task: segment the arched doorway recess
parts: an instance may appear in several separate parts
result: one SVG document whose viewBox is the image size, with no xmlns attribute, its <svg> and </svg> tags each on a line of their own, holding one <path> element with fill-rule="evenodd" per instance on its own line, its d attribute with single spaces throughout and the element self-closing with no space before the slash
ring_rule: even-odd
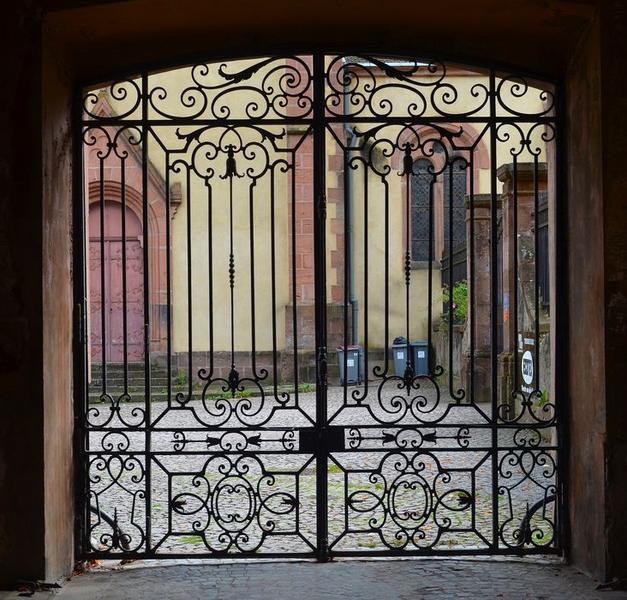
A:
<svg viewBox="0 0 627 600">
<path fill-rule="evenodd" d="M 554 383 L 554 277 L 548 267 L 554 241 L 556 105 L 555 87 L 505 72 L 397 56 L 302 54 L 198 64 L 168 71 L 148 72 L 82 91 L 84 155 L 95 157 L 89 183 L 106 209 L 105 180 L 115 180 L 126 190 L 131 154 L 136 160 L 132 173 L 141 202 L 144 352 L 135 379 L 86 385 L 81 411 L 82 455 L 80 554 L 85 557 L 295 556 L 492 554 L 560 552 L 559 395 Z M 161 179 L 164 198 L 158 234 L 149 224 L 154 181 Z M 163 322 L 163 344 L 149 343 L 155 323 Z M 164 273 L 163 292 L 154 294 L 154 272 Z M 96 351 L 85 343 L 85 366 Z M 104 311 L 106 301 L 84 312 Z M 127 256 L 121 270 L 133 268 Z M 128 352 L 121 360 L 128 374 Z"/>
<path fill-rule="evenodd" d="M 90 205 L 89 218 L 90 240 L 89 244 L 90 300 L 90 344 L 92 360 L 97 362 L 122 363 L 125 359 L 130 363 L 143 362 L 144 332 L 143 299 L 144 295 L 143 282 L 142 229 L 140 219 L 128 207 L 122 217 L 122 205 L 111 202 L 104 202 L 104 215 L 99 204 Z M 100 229 L 101 221 L 104 225 L 104 233 Z"/>
</svg>

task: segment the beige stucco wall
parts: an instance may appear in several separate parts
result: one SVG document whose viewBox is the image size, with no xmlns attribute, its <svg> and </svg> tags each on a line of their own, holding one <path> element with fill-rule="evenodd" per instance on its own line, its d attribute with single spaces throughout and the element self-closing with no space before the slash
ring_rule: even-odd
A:
<svg viewBox="0 0 627 600">
<path fill-rule="evenodd" d="M 360 309 L 359 342 L 365 343 L 365 325 L 367 321 L 369 347 L 381 347 L 386 344 L 385 327 L 386 301 L 385 294 L 385 185 L 380 175 L 370 170 L 368 177 L 368 315 L 365 314 L 365 271 L 364 194 L 363 169 L 361 165 L 353 174 L 353 203 L 356 293 Z M 389 241 L 387 249 L 389 256 L 388 303 L 389 330 L 387 344 L 400 335 L 407 336 L 406 288 L 404 271 L 406 208 L 406 179 L 399 175 L 402 163 L 402 152 L 397 149 L 395 155 L 387 158 L 378 153 L 379 171 L 387 165 L 392 169 L 386 178 L 389 201 Z M 452 84 L 430 97 L 437 76 L 420 75 L 422 86 L 416 89 L 426 100 L 424 116 L 434 116 L 438 114 L 433 103 L 450 114 L 459 115 L 473 111 L 488 98 L 482 88 L 490 86 L 488 75 L 452 69 L 446 80 Z M 366 86 L 372 85 L 371 75 L 363 71 L 354 94 L 357 98 L 360 93 L 383 112 L 387 108 L 379 101 L 388 101 L 391 116 L 406 116 L 413 102 L 420 108 L 421 97 L 403 85 L 391 85 L 394 81 L 379 71 L 376 84 L 378 89 L 384 87 L 385 92 L 369 96 Z M 428 335 L 428 306 L 429 272 L 425 265 L 413 266 L 410 273 L 409 334 L 412 339 L 426 339 Z M 452 116 L 449 130 L 462 128 L 471 142 L 480 139 L 475 156 L 475 194 L 491 192 L 490 149 L 490 131 L 482 124 L 457 124 Z M 440 174 L 436 183 L 434 193 L 435 260 L 432 272 L 432 317 L 435 323 L 440 316 L 442 307 L 442 286 L 439 262 L 442 250 L 443 230 L 443 178 Z M 518 110 L 538 113 L 542 108 L 542 98 L 537 94 L 537 102 L 518 102 L 513 95 L 511 86 L 504 84 L 502 88 L 503 99 Z M 331 286 L 341 280 L 341 275 L 331 263 L 330 254 L 337 246 L 333 232 L 327 226 L 329 272 L 327 293 L 331 294 Z M 508 127 L 512 142 L 507 144 L 504 139 L 497 146 L 497 165 L 512 161 L 511 151 L 517 142 L 514 131 Z M 345 110 L 360 117 L 373 117 L 376 111 L 349 104 Z M 342 175 L 328 168 L 327 185 L 335 188 Z M 543 149 L 542 128 L 537 128 L 532 135 L 533 142 Z M 392 139 L 401 132 L 401 127 L 389 127 L 383 136 Z M 329 134 L 328 153 L 337 152 L 337 142 Z M 376 122 L 369 124 L 359 124 L 357 128 L 361 133 L 381 124 Z M 485 117 L 489 115 L 488 102 L 475 116 Z M 329 213 L 330 220 L 336 216 L 336 208 L 333 204 Z M 526 135 L 531 127 L 522 125 L 521 130 Z M 412 154 L 414 161 L 422 156 L 420 151 Z M 481 165 L 478 157 L 479 151 L 485 155 Z M 527 152 L 520 160 L 532 160 Z M 497 193 L 501 192 L 502 184 L 497 181 Z M 469 159 L 468 151 L 459 153 Z M 499 109 L 496 114 L 506 114 L 505 110 Z M 467 177 L 468 189 L 470 185 L 470 172 Z M 538 160 L 544 161 L 544 150 Z M 444 96 L 457 91 L 457 96 Z M 448 146 L 452 154 L 456 150 Z"/>
<path fill-rule="evenodd" d="M 192 173 L 188 190 L 183 172 L 170 174 L 170 184 L 181 183 L 182 200 L 172 221 L 172 278 L 173 352 L 188 351 L 188 270 L 187 225 L 188 201 L 191 212 L 191 291 L 193 310 L 193 351 L 203 351 L 209 349 L 208 218 L 207 188 L 202 178 Z M 213 202 L 214 350 L 230 350 L 229 225 L 229 181 L 215 176 L 225 174 L 226 158 L 222 152 L 215 161 L 197 157 L 201 166 L 214 168 L 216 174 L 211 179 Z M 269 178 L 267 174 L 258 181 L 254 191 L 255 245 L 255 291 L 256 345 L 258 350 L 272 350 L 271 218 Z M 233 219 L 235 270 L 235 351 L 251 349 L 249 178 L 233 178 Z M 368 347 L 380 347 L 385 344 L 384 325 L 384 187 L 380 177 L 371 171 L 369 178 L 368 246 L 369 250 L 368 283 Z M 398 176 L 399 151 L 387 180 L 389 184 L 389 343 L 395 336 L 406 334 L 404 254 L 405 195 L 403 178 Z M 290 300 L 288 226 L 289 176 L 277 170 L 275 177 L 276 297 L 276 349 L 285 348 L 285 309 Z M 197 92 L 184 90 L 191 85 L 190 67 L 150 75 L 149 81 L 153 102 L 166 112 L 193 115 L 204 100 Z M 488 75 L 452 69 L 447 79 L 453 87 L 443 89 L 434 96 L 439 106 L 452 114 L 464 114 L 482 103 L 485 95 L 480 86 L 488 85 Z M 363 172 L 356 170 L 354 199 L 355 281 L 360 310 L 360 341 L 364 344 L 364 221 Z M 427 338 L 428 274 L 427 268 L 412 268 L 411 273 L 410 298 L 410 337 Z M 165 122 L 152 130 L 161 143 L 152 138 L 149 143 L 149 159 L 165 179 L 166 172 L 165 145 L 170 151 L 184 148 L 184 141 L 177 136 L 177 126 Z M 330 299 L 332 287 L 341 282 L 341 275 L 332 263 L 332 253 L 338 248 L 337 229 L 330 225 L 337 216 L 338 204 L 328 203 L 327 228 L 327 293 Z M 417 96 L 403 87 L 385 87 L 385 96 L 400 114 L 405 114 Z M 225 95 L 217 106 L 229 111 L 230 118 L 246 118 L 246 102 L 255 97 L 234 93 Z M 490 130 L 480 135 L 489 162 L 476 170 L 475 194 L 490 192 L 489 145 Z M 436 263 L 433 273 L 432 307 L 434 320 L 439 317 L 442 293 L 439 270 Z M 536 112 L 543 107 L 539 93 L 535 105 L 520 103 L 507 85 L 502 93 L 521 111 Z M 216 85 L 222 83 L 217 64 L 197 73 L 205 84 Z M 497 165 L 512 161 L 510 150 L 516 142 L 503 142 L 498 145 Z M 328 188 L 341 188 L 343 175 L 328 166 L 326 175 Z M 536 127 L 533 136 L 534 144 L 541 148 L 540 161 L 545 161 L 541 127 Z M 116 112 L 124 112 L 132 97 L 110 101 Z M 227 71 L 234 72 L 251 65 L 253 61 L 228 62 Z M 246 167 L 258 168 L 264 160 L 260 155 L 244 166 L 238 157 L 238 172 Z M 204 133 L 203 141 L 217 143 L 220 131 Z M 337 151 L 336 142 L 328 135 L 327 155 Z M 172 153 L 170 163 L 182 155 L 188 162 L 192 159 L 191 150 L 184 155 Z M 393 82 L 382 74 L 378 79 L 379 86 Z M 434 83 L 435 76 L 421 75 L 423 83 Z M 436 211 L 442 211 L 440 191 L 436 196 Z M 488 116 L 489 107 L 487 103 L 476 116 Z M 437 114 L 431 105 L 423 113 L 429 117 Z M 149 117 L 157 120 L 161 116 L 151 107 Z M 521 160 L 531 161 L 531 155 L 526 151 Z M 279 132 L 282 127 L 269 125 L 270 131 Z M 196 128 L 186 126 L 178 131 L 184 133 Z M 421 88 L 429 99 L 431 87 Z M 182 110 L 181 97 L 190 105 Z M 442 218 L 436 216 L 436 224 L 442 228 Z M 473 135 L 478 135 L 481 125 L 476 125 Z M 360 85 L 368 84 L 368 78 L 362 78 Z M 209 106 L 215 96 L 209 94 Z M 521 126 L 525 134 L 529 127 Z M 271 151 L 272 159 L 279 155 Z"/>
<path fill-rule="evenodd" d="M 197 157 L 199 168 L 213 168 L 216 174 L 211 178 L 212 194 L 213 308 L 209 305 L 208 214 L 208 192 L 205 183 L 196 173 L 192 173 L 188 192 L 184 174 L 171 176 L 171 181 L 180 181 L 182 188 L 182 202 L 172 222 L 173 328 L 173 352 L 185 351 L 189 348 L 188 325 L 188 295 L 187 204 L 189 195 L 191 206 L 192 318 L 193 324 L 192 351 L 209 350 L 209 314 L 213 309 L 214 350 L 228 350 L 231 346 L 229 264 L 230 193 L 228 179 L 221 179 L 226 169 L 226 156 L 222 153 L 213 161 Z M 255 317 L 256 349 L 269 350 L 273 348 L 272 331 L 271 215 L 271 194 L 270 173 L 258 179 L 254 189 Z M 233 247 L 235 274 L 234 281 L 234 343 L 236 351 L 249 350 L 251 345 L 250 217 L 249 213 L 250 177 L 233 177 Z M 276 256 L 275 260 L 276 330 L 277 349 L 285 346 L 285 329 L 284 306 L 288 302 L 287 193 L 287 175 L 277 168 L 274 172 L 274 215 Z M 150 76 L 149 87 L 162 86 L 169 93 L 160 106 L 177 115 L 181 114 L 181 94 L 201 103 L 204 97 L 183 91 L 192 84 L 189 67 Z M 246 118 L 245 103 L 257 99 L 249 94 L 228 94 L 215 105 L 214 112 L 227 108 L 231 118 Z M 199 79 L 204 84 L 217 87 L 225 81 L 218 74 L 219 63 L 211 66 L 207 72 L 197 71 Z M 263 155 L 259 152 L 256 160 L 243 161 L 241 155 L 236 155 L 237 170 L 240 175 L 250 168 L 257 172 L 265 167 Z M 167 148 L 182 146 L 174 127 L 164 127 L 156 130 Z M 228 63 L 227 71 L 236 73 L 257 61 L 234 61 Z M 218 128 L 215 132 L 204 134 L 202 141 L 217 144 L 225 128 Z M 281 157 L 268 142 L 263 142 L 273 162 Z M 246 131 L 244 142 L 259 140 L 253 132 Z M 209 107 L 221 90 L 207 94 Z M 280 133 L 283 127 L 267 126 L 274 133 Z M 224 143 L 238 143 L 232 134 Z M 277 146 L 286 147 L 286 141 L 278 141 Z M 191 151 L 186 154 L 187 161 L 191 159 Z M 199 116 L 207 116 L 207 110 Z"/>
<path fill-rule="evenodd" d="M 377 175 L 370 172 L 368 178 L 367 232 L 368 240 L 367 249 L 365 242 L 365 204 L 363 180 L 363 166 L 356 170 L 353 202 L 356 291 L 360 309 L 359 342 L 365 344 L 365 287 L 367 278 L 368 298 L 368 348 L 382 348 L 385 344 L 385 319 L 386 309 L 385 286 L 385 186 Z M 397 336 L 406 336 L 406 294 L 404 262 L 405 250 L 404 234 L 406 218 L 405 196 L 401 178 L 395 175 L 390 178 L 388 207 L 389 213 L 389 241 L 387 250 L 389 263 L 388 293 L 389 343 Z M 410 301 L 409 330 L 411 339 L 427 339 L 428 287 L 428 268 L 412 268 L 410 275 Z M 441 295 L 440 270 L 435 266 L 432 270 L 432 301 L 433 319 L 438 318 L 441 310 Z M 365 270 L 366 250 L 368 254 L 368 271 Z"/>
<path fill-rule="evenodd" d="M 193 351 L 209 349 L 209 328 L 208 211 L 207 190 L 202 180 L 192 177 L 190 189 L 192 219 L 191 224 Z M 235 274 L 234 283 L 235 350 L 249 350 L 251 346 L 251 314 L 249 180 L 233 178 L 233 247 Z M 271 230 L 270 182 L 264 177 L 258 182 L 254 194 L 254 233 L 256 342 L 259 350 L 272 349 L 272 313 Z M 229 267 L 229 182 L 217 179 L 213 181 L 213 208 L 212 213 L 214 350 L 230 349 L 230 304 Z M 182 202 L 172 222 L 173 322 L 174 352 L 188 350 L 188 306 L 187 193 L 184 185 Z M 288 300 L 287 211 L 286 176 L 279 173 L 276 177 L 274 220 L 276 240 L 275 277 L 277 342 L 280 349 L 284 344 L 284 307 Z"/>
</svg>

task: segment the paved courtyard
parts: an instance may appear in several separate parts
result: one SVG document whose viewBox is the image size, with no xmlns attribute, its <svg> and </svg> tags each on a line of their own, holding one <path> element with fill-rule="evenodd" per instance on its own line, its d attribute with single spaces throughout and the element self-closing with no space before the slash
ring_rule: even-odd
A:
<svg viewBox="0 0 627 600">
<path fill-rule="evenodd" d="M 35 593 L 35 598 L 57 598 L 61 600 L 248 600 L 341 600 L 354 598 L 361 600 L 426 600 L 626 600 L 627 593 L 596 590 L 597 583 L 570 567 L 552 563 L 546 564 L 493 560 L 380 560 L 376 561 L 345 561 L 323 564 L 308 562 L 283 562 L 203 564 L 180 564 L 172 566 L 146 567 L 129 565 L 118 570 L 97 570 L 75 577 L 54 593 Z M 17 593 L 0 593 L 0 600 L 18 600 Z"/>
</svg>

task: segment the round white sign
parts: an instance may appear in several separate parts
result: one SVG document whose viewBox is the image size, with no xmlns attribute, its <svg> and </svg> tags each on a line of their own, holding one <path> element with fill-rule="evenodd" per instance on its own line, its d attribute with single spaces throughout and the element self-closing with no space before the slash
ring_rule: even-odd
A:
<svg viewBox="0 0 627 600">
<path fill-rule="evenodd" d="M 531 385 L 533 381 L 534 375 L 533 354 L 528 350 L 523 353 L 521 364 L 521 369 L 522 377 L 526 385 Z"/>
</svg>

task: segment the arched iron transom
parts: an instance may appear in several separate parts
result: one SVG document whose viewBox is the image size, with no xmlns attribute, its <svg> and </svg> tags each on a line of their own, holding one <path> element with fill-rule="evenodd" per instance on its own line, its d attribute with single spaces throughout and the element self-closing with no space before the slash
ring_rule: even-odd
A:
<svg viewBox="0 0 627 600">
<path fill-rule="evenodd" d="M 321 560 L 344 555 L 423 555 L 548 553 L 561 551 L 559 387 L 555 385 L 555 340 L 556 91 L 551 85 L 492 68 L 468 67 L 420 58 L 339 54 L 302 54 L 201 64 L 139 74 L 81 90 L 80 139 L 83 262 L 77 278 L 84 300 L 79 306 L 81 394 L 77 401 L 80 523 L 78 541 L 80 557 L 316 557 Z"/>
</svg>

